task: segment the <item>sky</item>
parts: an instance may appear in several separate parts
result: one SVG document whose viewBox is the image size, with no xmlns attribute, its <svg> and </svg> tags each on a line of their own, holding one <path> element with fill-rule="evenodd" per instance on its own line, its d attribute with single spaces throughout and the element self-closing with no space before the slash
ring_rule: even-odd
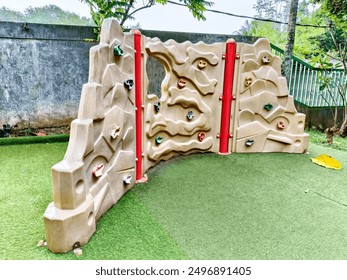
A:
<svg viewBox="0 0 347 280">
<path fill-rule="evenodd" d="M 139 23 L 142 29 L 171 31 L 192 32 L 206 33 L 225 34 L 230 34 L 240 29 L 245 22 L 245 19 L 233 17 L 208 12 L 204 15 L 207 17 L 207 21 L 197 21 L 186 8 L 169 4 L 165 6 L 159 5 L 141 11 L 135 14 L 136 20 L 125 23 L 127 25 Z M 37 7 L 52 4 L 56 5 L 65 10 L 73 12 L 81 16 L 90 17 L 90 13 L 88 5 L 78 0 L 0 0 L 0 7 L 4 6 L 11 9 L 23 11 L 30 6 Z M 253 6 L 257 0 L 243 0 L 239 1 L 225 0 L 209 0 L 214 2 L 215 4 L 211 9 L 242 15 L 253 16 L 255 12 Z M 138 0 L 139 4 L 143 0 Z"/>
</svg>

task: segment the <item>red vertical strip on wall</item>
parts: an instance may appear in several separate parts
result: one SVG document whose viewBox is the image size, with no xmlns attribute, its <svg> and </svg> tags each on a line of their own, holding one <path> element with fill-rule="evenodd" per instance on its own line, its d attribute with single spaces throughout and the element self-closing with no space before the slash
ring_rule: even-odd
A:
<svg viewBox="0 0 347 280">
<path fill-rule="evenodd" d="M 142 58 L 141 33 L 137 30 L 133 30 L 132 32 L 134 35 L 134 45 L 135 53 L 134 57 L 135 65 L 135 124 L 136 130 L 135 128 L 136 144 L 136 181 L 142 180 L 142 151 L 143 153 L 142 146 L 142 134 L 143 130 L 142 123 Z"/>
<path fill-rule="evenodd" d="M 230 135 L 230 121 L 231 107 L 231 103 L 233 99 L 233 92 L 232 94 L 233 87 L 234 71 L 236 55 L 236 43 L 234 39 L 229 39 L 226 43 L 225 63 L 224 76 L 224 80 L 222 100 L 221 124 L 220 131 L 220 148 L 219 152 L 222 154 L 228 154 L 228 150 Z"/>
</svg>

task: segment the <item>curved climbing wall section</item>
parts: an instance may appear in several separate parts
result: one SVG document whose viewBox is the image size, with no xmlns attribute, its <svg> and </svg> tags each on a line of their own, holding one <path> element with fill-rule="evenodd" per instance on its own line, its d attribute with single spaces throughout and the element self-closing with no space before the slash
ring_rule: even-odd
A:
<svg viewBox="0 0 347 280">
<path fill-rule="evenodd" d="M 54 201 L 47 208 L 44 216 L 46 229 L 47 247 L 54 252 L 66 252 L 87 242 L 95 230 L 95 222 L 128 190 L 135 184 L 135 126 L 134 63 L 133 34 L 123 34 L 121 28 L 115 20 L 107 20 L 103 23 L 99 45 L 91 48 L 90 57 L 89 82 L 83 86 L 78 114 L 78 118 L 72 122 L 70 140 L 64 159 L 52 167 Z"/>
<path fill-rule="evenodd" d="M 235 137 L 233 144 L 233 151 L 243 153 L 266 152 L 277 152 L 302 153 L 307 149 L 308 141 L 308 134 L 304 133 L 305 115 L 297 112 L 295 108 L 292 96 L 288 96 L 288 91 L 286 79 L 281 76 L 281 63 L 280 58 L 271 54 L 269 41 L 266 39 L 260 39 L 253 45 L 241 44 L 241 59 L 240 72 L 234 77 L 238 84 L 236 108 L 236 121 L 234 133 Z"/>
<path fill-rule="evenodd" d="M 224 43 L 206 44 L 202 42 L 194 44 L 190 42 L 178 43 L 172 40 L 162 42 L 157 38 L 146 38 L 138 31 L 124 34 L 118 22 L 108 18 L 102 25 L 100 43 L 90 50 L 89 81 L 83 86 L 77 120 L 72 121 L 69 145 L 63 160 L 52 167 L 53 189 L 53 202 L 49 204 L 44 214 L 47 245 L 52 252 L 67 252 L 86 243 L 96 230 L 96 221 L 135 184 L 146 181 L 145 172 L 159 161 L 166 160 L 178 154 L 189 154 L 199 152 L 211 152 L 223 154 L 234 152 L 279 152 L 302 153 L 307 149 L 308 135 L 304 133 L 305 116 L 296 111 L 292 97 L 288 95 L 286 79 L 280 75 L 281 59 L 271 54 L 269 43 L 266 39 L 260 39 L 254 45 L 240 44 L 231 39 Z M 155 60 L 166 70 L 157 87 L 150 87 L 146 69 L 150 59 Z"/>
<path fill-rule="evenodd" d="M 216 137 L 219 131 L 220 123 L 220 95 L 223 89 L 223 73 L 224 63 L 222 58 L 225 46 L 224 42 L 210 45 L 201 42 L 194 44 L 190 42 L 178 43 L 172 40 L 163 43 L 157 38 L 145 38 L 145 62 L 150 57 L 158 60 L 163 65 L 166 74 L 161 84 L 161 93 L 144 91 L 144 98 L 145 107 L 144 114 L 144 171 L 160 160 L 166 160 L 177 154 L 189 154 L 195 152 L 219 152 L 219 141 Z M 144 89 L 148 88 L 147 78 Z"/>
</svg>

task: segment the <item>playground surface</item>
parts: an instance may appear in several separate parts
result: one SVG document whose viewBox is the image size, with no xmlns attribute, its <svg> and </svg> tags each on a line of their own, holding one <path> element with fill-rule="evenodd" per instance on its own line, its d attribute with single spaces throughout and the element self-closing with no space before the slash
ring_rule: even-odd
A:
<svg viewBox="0 0 347 280">
<path fill-rule="evenodd" d="M 130 191 L 99 220 L 96 232 L 88 243 L 82 247 L 83 255 L 77 258 L 73 253 L 53 254 L 47 248 L 35 246 L 38 241 L 45 238 L 43 215 L 45 209 L 52 199 L 51 166 L 62 159 L 66 150 L 67 142 L 58 143 L 26 144 L 0 147 L 0 215 L 3 223 L 0 229 L 0 259 L 22 260 L 119 259 L 234 259 L 294 260 L 301 259 L 314 260 L 347 259 L 347 222 L 347 197 L 346 180 L 347 152 L 309 143 L 309 154 L 233 154 L 229 156 L 220 156 L 216 154 L 199 154 L 177 158 L 161 164 L 150 170 L 148 183 L 136 186 Z M 312 163 L 310 159 L 324 153 L 336 158 L 342 163 L 343 169 L 338 171 L 324 168 Z"/>
</svg>

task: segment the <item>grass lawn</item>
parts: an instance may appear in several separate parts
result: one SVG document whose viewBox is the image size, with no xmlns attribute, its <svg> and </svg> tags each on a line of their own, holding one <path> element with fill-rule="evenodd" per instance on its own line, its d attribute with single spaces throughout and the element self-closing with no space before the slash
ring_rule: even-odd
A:
<svg viewBox="0 0 347 280">
<path fill-rule="evenodd" d="M 150 171 L 148 183 L 136 186 L 117 203 L 97 224 L 97 230 L 90 242 L 83 247 L 83 254 L 79 259 L 297 259 L 347 259 L 347 194 L 346 181 L 347 151 L 333 149 L 310 142 L 309 155 L 279 154 L 233 154 L 229 156 L 221 156 L 214 154 L 194 155 L 187 157 L 181 157 L 159 165 Z M 41 144 L 0 146 L 0 215 L 2 220 L 0 230 L 0 259 L 77 259 L 73 253 L 61 254 L 52 254 L 45 248 L 36 247 L 37 242 L 44 237 L 43 214 L 52 197 L 50 167 L 63 158 L 68 143 Z M 342 163 L 343 169 L 338 171 L 324 168 L 312 163 L 310 158 L 323 153 L 334 157 Z"/>
</svg>

